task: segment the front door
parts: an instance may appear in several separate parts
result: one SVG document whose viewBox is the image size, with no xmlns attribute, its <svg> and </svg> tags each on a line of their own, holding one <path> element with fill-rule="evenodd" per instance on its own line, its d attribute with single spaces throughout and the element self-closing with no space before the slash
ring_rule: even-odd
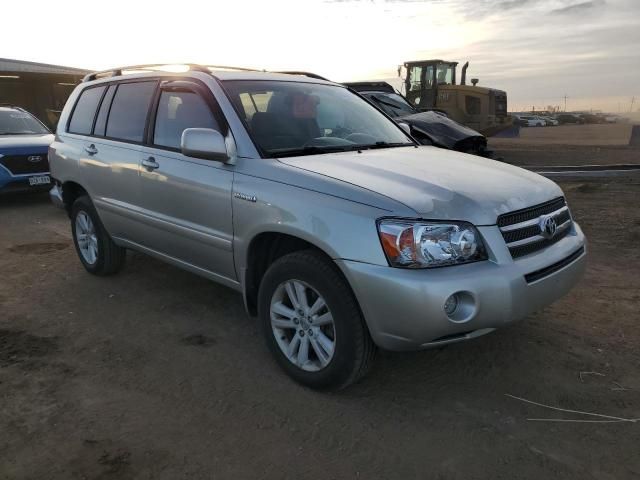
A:
<svg viewBox="0 0 640 480">
<path fill-rule="evenodd" d="M 140 241 L 146 247 L 213 275 L 221 280 L 236 280 L 233 260 L 232 241 L 233 235 L 231 201 L 233 166 L 216 161 L 191 158 L 181 154 L 180 147 L 182 132 L 187 128 L 211 128 L 225 134 L 224 120 L 217 111 L 215 100 L 209 91 L 194 83 L 186 81 L 163 82 L 155 100 L 155 114 L 150 117 L 148 145 L 141 148 L 141 203 L 145 233 Z"/>
</svg>

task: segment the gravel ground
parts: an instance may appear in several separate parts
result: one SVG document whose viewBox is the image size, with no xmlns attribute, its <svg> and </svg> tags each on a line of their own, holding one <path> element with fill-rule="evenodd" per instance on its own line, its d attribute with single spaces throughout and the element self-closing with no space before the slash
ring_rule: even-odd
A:
<svg viewBox="0 0 640 480">
<path fill-rule="evenodd" d="M 117 276 L 99 279 L 84 272 L 71 244 L 68 219 L 43 197 L 0 198 L 0 479 L 147 479 L 205 478 L 264 479 L 302 478 L 565 479 L 623 479 L 640 477 L 640 422 L 593 423 L 553 422 L 547 419 L 605 420 L 537 406 L 514 397 L 553 406 L 629 419 L 640 419 L 640 275 L 640 211 L 637 207 L 640 183 L 621 178 L 612 182 L 563 184 L 574 215 L 590 238 L 590 257 L 586 277 L 566 298 L 514 326 L 473 341 L 436 350 L 402 354 L 380 353 L 370 374 L 362 382 L 339 394 L 316 393 L 292 383 L 271 360 L 254 319 L 247 318 L 238 293 L 138 254 L 129 254 L 126 268 Z"/>
</svg>

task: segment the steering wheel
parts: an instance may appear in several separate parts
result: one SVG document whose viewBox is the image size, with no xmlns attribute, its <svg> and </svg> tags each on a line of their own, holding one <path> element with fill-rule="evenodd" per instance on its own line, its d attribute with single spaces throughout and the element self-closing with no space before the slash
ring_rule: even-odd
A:
<svg viewBox="0 0 640 480">
<path fill-rule="evenodd" d="M 343 138 L 347 136 L 352 133 L 353 133 L 353 130 L 347 128 L 342 126 L 338 126 L 337 128 L 332 129 L 332 133 L 328 136 L 330 137 L 334 137 Z"/>
</svg>

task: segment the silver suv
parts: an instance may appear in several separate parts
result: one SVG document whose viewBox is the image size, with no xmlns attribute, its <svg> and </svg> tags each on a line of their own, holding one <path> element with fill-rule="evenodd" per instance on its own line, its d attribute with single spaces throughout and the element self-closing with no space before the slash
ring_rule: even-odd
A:
<svg viewBox="0 0 640 480">
<path fill-rule="evenodd" d="M 297 381 L 315 388 L 341 388 L 357 380 L 368 370 L 377 347 L 392 350 L 422 349 L 474 338 L 527 316 L 565 294 L 579 280 L 585 265 L 585 237 L 571 216 L 560 188 L 552 181 L 522 169 L 470 155 L 420 145 L 380 110 L 347 88 L 312 76 L 281 74 L 190 65 L 179 68 L 131 67 L 88 75 L 66 104 L 49 155 L 55 185 L 51 196 L 69 212 L 76 250 L 86 270 L 97 275 L 113 274 L 123 266 L 126 249 L 137 250 L 242 292 L 248 313 L 259 317 L 268 346 L 282 368 Z"/>
</svg>

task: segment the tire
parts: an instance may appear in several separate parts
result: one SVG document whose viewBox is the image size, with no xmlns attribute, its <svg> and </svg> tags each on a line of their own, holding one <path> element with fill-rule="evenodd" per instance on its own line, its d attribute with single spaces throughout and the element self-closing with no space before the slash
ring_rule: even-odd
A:
<svg viewBox="0 0 640 480">
<path fill-rule="evenodd" d="M 127 250 L 116 245 L 111 238 L 104 227 L 91 201 L 88 196 L 81 196 L 73 203 L 71 211 L 71 223 L 74 245 L 79 258 L 85 269 L 95 275 L 104 276 L 116 273 L 122 268 Z M 93 235 L 87 232 L 94 231 Z"/>
<path fill-rule="evenodd" d="M 260 285 L 258 297 L 258 314 L 267 345 L 283 370 L 296 381 L 310 388 L 325 390 L 338 390 L 346 387 L 362 378 L 371 366 L 376 350 L 350 286 L 335 265 L 323 255 L 313 250 L 306 250 L 285 255 L 274 262 L 267 270 Z M 290 292 L 296 297 L 304 299 L 309 315 L 296 313 Z M 295 360 L 290 360 L 284 351 L 294 345 L 296 335 L 299 339 L 298 348 L 292 350 Z M 313 313 L 313 307 L 320 303 L 318 298 L 324 301 L 326 306 Z M 333 349 L 326 349 L 327 340 L 333 342 Z M 300 295 L 298 288 L 304 287 L 304 294 Z M 332 318 L 332 324 L 325 324 L 328 318 Z M 306 362 L 303 354 L 306 341 Z M 281 308 L 286 315 L 280 315 Z"/>
</svg>

